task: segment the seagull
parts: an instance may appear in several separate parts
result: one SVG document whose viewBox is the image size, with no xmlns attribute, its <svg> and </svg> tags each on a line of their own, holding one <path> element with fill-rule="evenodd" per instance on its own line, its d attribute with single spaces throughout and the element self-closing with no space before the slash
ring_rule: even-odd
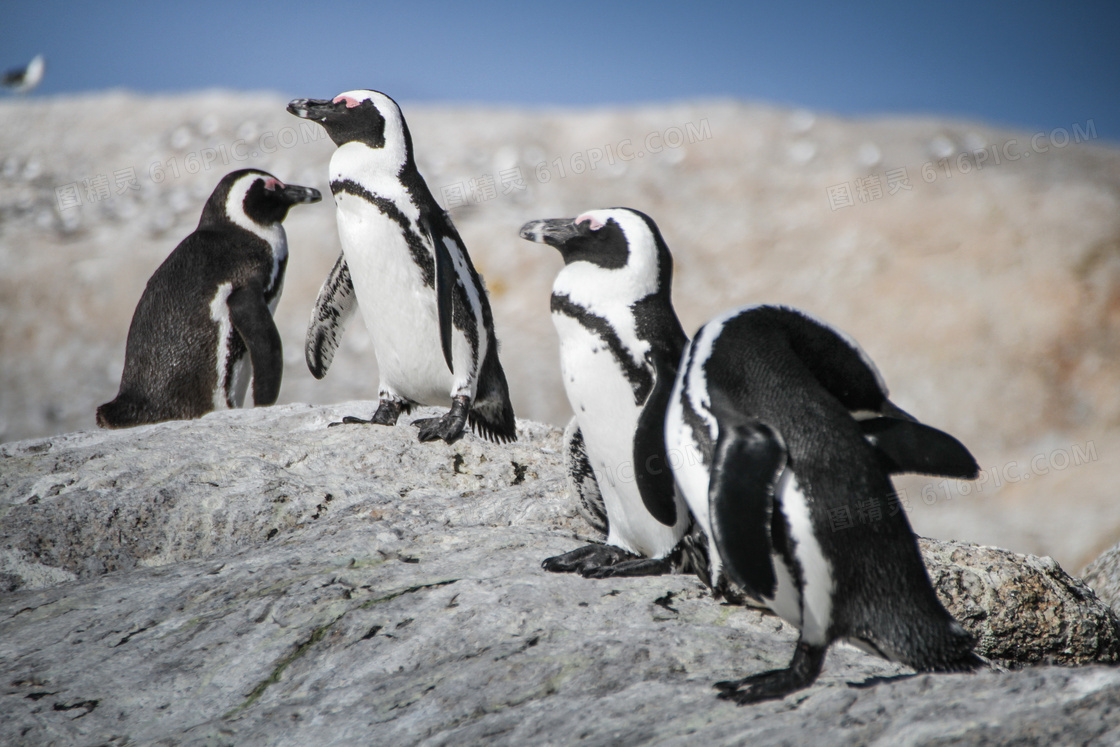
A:
<svg viewBox="0 0 1120 747">
<path fill-rule="evenodd" d="M 45 61 L 43 56 L 40 54 L 35 56 L 27 66 L 6 72 L 3 77 L 2 84 L 12 89 L 14 93 L 20 94 L 29 92 L 38 86 L 42 79 L 45 71 Z"/>
</svg>

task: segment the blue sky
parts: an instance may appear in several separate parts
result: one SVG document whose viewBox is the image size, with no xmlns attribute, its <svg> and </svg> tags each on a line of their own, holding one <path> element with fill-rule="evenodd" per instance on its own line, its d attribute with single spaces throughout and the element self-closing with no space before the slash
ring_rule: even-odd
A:
<svg viewBox="0 0 1120 747">
<path fill-rule="evenodd" d="M 400 100 L 545 106 L 611 105 L 722 97 L 803 107 L 850 116 L 890 114 L 943 115 L 1040 132 L 1093 120 L 1098 136 L 1120 142 L 1120 2 L 898 2 L 567 2 L 287 2 L 60 2 L 56 0 L 22 0 L 0 3 L 0 69 L 16 67 L 42 52 L 48 60 L 47 76 L 35 97 L 122 87 L 142 92 L 173 92 L 211 88 L 276 91 L 291 97 L 328 97 L 350 88 L 378 88 Z"/>
</svg>

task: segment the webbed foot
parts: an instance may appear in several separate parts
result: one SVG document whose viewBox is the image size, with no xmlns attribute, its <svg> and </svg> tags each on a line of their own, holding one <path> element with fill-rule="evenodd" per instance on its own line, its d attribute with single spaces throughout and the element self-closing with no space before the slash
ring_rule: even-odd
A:
<svg viewBox="0 0 1120 747">
<path fill-rule="evenodd" d="M 717 697 L 742 705 L 773 699 L 778 699 L 812 684 L 820 673 L 827 647 L 809 645 L 799 641 L 789 668 L 758 673 L 736 680 L 716 682 L 714 686 L 721 691 Z"/>
<path fill-rule="evenodd" d="M 577 573 L 588 578 L 602 578 L 632 576 L 662 575 L 671 571 L 669 559 L 651 559 L 638 556 L 615 546 L 600 544 L 592 544 L 542 561 L 542 568 L 547 571 L 558 573 Z"/>
<path fill-rule="evenodd" d="M 455 396 L 452 401 L 452 407 L 446 414 L 438 418 L 426 418 L 415 420 L 412 424 L 420 429 L 419 434 L 419 441 L 426 442 L 442 439 L 449 444 L 456 442 L 463 435 L 471 403 L 470 397 L 465 396 Z"/>
<path fill-rule="evenodd" d="M 381 399 L 377 409 L 370 419 L 366 420 L 352 416 L 346 416 L 339 422 L 328 423 L 328 427 L 332 427 L 345 424 L 374 424 L 391 426 L 395 425 L 400 415 L 405 409 L 404 403 L 396 400 Z"/>
</svg>

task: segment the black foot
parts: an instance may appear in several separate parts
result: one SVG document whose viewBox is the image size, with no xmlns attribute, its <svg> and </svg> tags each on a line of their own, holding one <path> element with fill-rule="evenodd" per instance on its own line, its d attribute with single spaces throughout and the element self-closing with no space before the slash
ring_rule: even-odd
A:
<svg viewBox="0 0 1120 747">
<path fill-rule="evenodd" d="M 753 675 L 737 680 L 717 682 L 714 686 L 720 690 L 719 698 L 733 701 L 739 705 L 781 698 L 793 692 L 804 688 L 812 684 L 820 673 L 827 647 L 813 646 L 799 641 L 792 660 L 787 669 L 769 671 Z"/>
<path fill-rule="evenodd" d="M 357 417 L 349 416 L 344 417 L 342 421 L 329 423 L 327 427 L 332 427 L 345 424 L 375 424 L 391 426 L 395 425 L 400 415 L 405 409 L 405 403 L 394 400 L 380 399 L 378 408 L 368 421 Z"/>
<path fill-rule="evenodd" d="M 419 439 L 422 443 L 441 439 L 450 444 L 458 440 L 463 434 L 471 404 L 470 398 L 465 396 L 458 396 L 453 398 L 451 409 L 443 416 L 439 418 L 426 418 L 413 421 L 412 425 L 420 428 Z"/>
<path fill-rule="evenodd" d="M 547 571 L 558 573 L 577 573 L 588 578 L 660 575 L 671 572 L 671 565 L 668 559 L 650 559 L 637 556 L 620 548 L 608 545 L 595 544 L 582 547 L 559 556 L 548 558 L 542 562 L 542 568 Z"/>
</svg>

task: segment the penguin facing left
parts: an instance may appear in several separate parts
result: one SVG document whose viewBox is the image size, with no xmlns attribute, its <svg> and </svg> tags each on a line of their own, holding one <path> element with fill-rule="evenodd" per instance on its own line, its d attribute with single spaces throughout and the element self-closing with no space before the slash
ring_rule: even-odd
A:
<svg viewBox="0 0 1120 747">
<path fill-rule="evenodd" d="M 124 368 L 117 398 L 97 408 L 96 419 L 99 427 L 120 428 L 170 420 L 195 418 L 216 409 L 241 407 L 251 376 L 255 406 L 274 404 L 279 392 L 283 367 L 281 341 L 272 317 L 281 293 L 289 251 L 282 222 L 293 205 L 320 201 L 318 189 L 285 184 L 268 172 L 245 168 L 226 175 L 207 199 L 197 229 L 184 239 L 152 275 L 136 308 L 128 334 Z"/>
<path fill-rule="evenodd" d="M 891 473 L 916 472 L 974 479 L 979 470 L 969 451 L 952 436 L 919 423 L 890 402 L 885 385 L 871 361 L 851 339 L 807 315 L 788 308 L 765 306 L 733 309 L 705 325 L 687 348 L 672 392 L 665 422 L 666 448 L 677 457 L 670 463 L 695 519 L 707 537 L 711 586 L 718 588 L 725 578 L 801 630 L 790 667 L 718 684 L 722 696 L 742 704 L 780 697 L 811 684 L 820 672 L 827 647 L 838 638 L 921 671 L 968 671 L 984 664 L 972 651 L 974 639 L 942 606 L 931 585 L 913 533 L 890 482 Z"/>
<path fill-rule="evenodd" d="M 379 406 L 369 421 L 349 416 L 341 422 L 391 425 L 417 405 L 439 405 L 451 399 L 451 408 L 443 417 L 415 420 L 421 442 L 442 439 L 449 444 L 460 438 L 467 423 L 481 436 L 497 442 L 516 441 L 516 427 L 486 290 L 449 216 L 440 208 L 416 166 L 410 132 L 398 105 L 389 96 L 373 90 L 354 90 L 329 100 L 295 99 L 287 106 L 291 114 L 320 123 L 338 147 L 330 162 L 330 176 L 342 253 L 320 291 L 308 330 L 305 352 L 308 367 L 317 379 L 325 376 L 347 321 L 359 308 L 371 337 L 379 371 Z"/>
<path fill-rule="evenodd" d="M 565 435 L 569 486 L 590 524 L 607 532 L 606 544 L 588 545 L 543 561 L 544 569 L 554 572 L 577 572 L 590 577 L 659 574 L 682 567 L 682 540 L 692 521 L 666 462 L 663 426 L 665 409 L 686 338 L 671 303 L 672 257 L 654 221 L 643 213 L 624 208 L 589 211 L 575 218 L 531 221 L 522 227 L 520 237 L 557 248 L 566 263 L 554 282 L 551 298 L 552 317 L 559 339 L 563 383 L 575 416 Z"/>
</svg>

